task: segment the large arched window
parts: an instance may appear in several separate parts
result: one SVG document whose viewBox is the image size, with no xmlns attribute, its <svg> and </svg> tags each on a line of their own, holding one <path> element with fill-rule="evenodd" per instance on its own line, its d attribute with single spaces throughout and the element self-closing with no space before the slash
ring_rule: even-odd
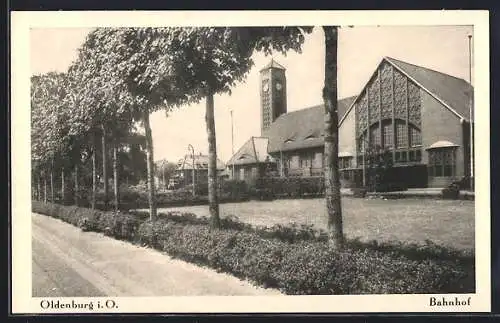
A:
<svg viewBox="0 0 500 323">
<path fill-rule="evenodd" d="M 363 154 L 363 149 L 378 147 L 394 152 L 394 161 L 397 163 L 420 162 L 422 154 L 421 150 L 422 140 L 420 129 L 414 125 L 401 119 L 395 119 L 393 124 L 392 119 L 385 119 L 380 122 L 373 123 L 369 128 L 369 133 L 365 130 L 362 135 L 358 138 L 358 150 L 359 154 Z M 362 158 L 358 158 L 358 164 L 362 164 Z"/>
</svg>

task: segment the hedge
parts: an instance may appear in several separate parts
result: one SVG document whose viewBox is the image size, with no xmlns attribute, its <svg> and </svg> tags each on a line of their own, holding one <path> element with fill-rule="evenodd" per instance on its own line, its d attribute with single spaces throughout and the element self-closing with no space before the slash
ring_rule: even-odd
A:
<svg viewBox="0 0 500 323">
<path fill-rule="evenodd" d="M 297 197 L 316 196 L 320 196 L 324 194 L 324 176 L 312 176 L 310 177 L 265 177 L 257 179 L 255 185 L 255 194 L 260 195 L 268 196 L 270 195 L 283 197 Z"/>
<path fill-rule="evenodd" d="M 157 207 L 171 207 L 191 205 L 204 205 L 208 204 L 208 199 L 207 195 L 199 195 L 193 196 L 191 191 L 187 189 L 181 189 L 171 192 L 156 192 L 155 196 Z M 120 210 L 125 211 L 134 209 L 149 208 L 148 193 L 146 190 L 134 189 L 121 189 L 120 194 Z M 240 188 L 233 190 L 222 190 L 219 194 L 219 202 L 221 203 L 246 201 L 249 197 L 248 190 L 245 185 L 245 188 Z M 96 207 L 101 210 L 104 210 L 104 195 L 102 191 L 96 193 Z M 88 194 L 79 201 L 80 206 L 85 207 L 90 207 L 90 202 L 91 196 Z M 108 210 L 113 208 L 113 192 L 110 192 L 108 198 Z M 237 184 L 236 187 L 241 186 L 241 184 Z"/>
<path fill-rule="evenodd" d="M 58 218 L 87 230 L 102 232 L 106 235 L 152 247 L 178 258 L 226 272 L 266 287 L 276 288 L 287 294 L 363 294 L 406 293 L 474 293 L 474 255 L 435 246 L 420 247 L 411 245 L 369 244 L 350 240 L 343 251 L 337 252 L 329 249 L 324 234 L 316 234 L 311 228 L 255 228 L 234 219 L 223 219 L 223 229 L 211 229 L 206 218 L 199 218 L 192 214 L 162 214 L 160 218 L 153 222 L 144 219 L 144 215 L 94 211 L 82 208 L 32 202 L 33 211 Z"/>
</svg>

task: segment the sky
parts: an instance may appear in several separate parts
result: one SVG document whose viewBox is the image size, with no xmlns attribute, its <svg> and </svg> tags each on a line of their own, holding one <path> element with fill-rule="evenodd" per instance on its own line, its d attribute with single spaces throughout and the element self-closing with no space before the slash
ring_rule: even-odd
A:
<svg viewBox="0 0 500 323">
<path fill-rule="evenodd" d="M 388 56 L 469 80 L 469 47 L 467 35 L 472 35 L 472 26 L 354 26 L 339 29 L 338 56 L 338 94 L 339 98 L 357 95 L 372 74 L 383 57 Z M 231 157 L 233 146 L 235 152 L 252 136 L 260 136 L 260 113 L 259 70 L 271 60 L 271 57 L 256 52 L 253 56 L 254 65 L 245 81 L 236 85 L 233 89 L 231 95 L 216 95 L 214 99 L 218 157 L 225 163 Z M 166 117 L 164 110 L 153 113 L 150 118 L 152 127 L 154 156 L 155 160 L 165 159 L 175 162 L 188 153 L 188 144 L 192 145 L 197 153 L 207 154 L 208 146 L 204 116 L 205 112 L 205 101 L 198 104 L 185 106 L 170 112 Z M 324 79 L 324 42 L 321 28 L 316 27 L 311 35 L 307 35 L 301 53 L 290 52 L 285 56 L 274 53 L 273 58 L 286 68 L 287 86 L 287 102 L 288 112 L 305 108 L 322 103 L 321 93 Z M 78 47 L 82 44 L 90 28 L 39 28 L 30 30 L 31 74 L 38 74 L 54 71 L 64 72 L 76 57 Z M 231 110 L 233 110 L 234 146 L 231 141 Z"/>
</svg>

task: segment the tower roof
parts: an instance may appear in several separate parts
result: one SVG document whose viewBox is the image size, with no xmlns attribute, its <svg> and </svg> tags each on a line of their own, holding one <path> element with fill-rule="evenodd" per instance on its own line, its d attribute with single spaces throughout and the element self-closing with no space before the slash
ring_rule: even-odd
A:
<svg viewBox="0 0 500 323">
<path fill-rule="evenodd" d="M 272 68 L 283 70 L 287 70 L 282 65 L 277 62 L 272 58 L 270 62 L 264 67 L 259 71 L 261 71 Z"/>
</svg>

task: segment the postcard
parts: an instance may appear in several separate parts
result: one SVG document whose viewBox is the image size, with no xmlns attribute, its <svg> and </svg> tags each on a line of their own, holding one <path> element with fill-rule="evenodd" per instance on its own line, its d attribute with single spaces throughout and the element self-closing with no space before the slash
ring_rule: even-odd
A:
<svg viewBox="0 0 500 323">
<path fill-rule="evenodd" d="M 489 312 L 491 304 L 490 242 L 489 67 L 488 11 L 444 11 L 133 11 L 11 12 L 11 46 L 12 202 L 11 227 L 12 313 L 266 313 Z"/>
</svg>

